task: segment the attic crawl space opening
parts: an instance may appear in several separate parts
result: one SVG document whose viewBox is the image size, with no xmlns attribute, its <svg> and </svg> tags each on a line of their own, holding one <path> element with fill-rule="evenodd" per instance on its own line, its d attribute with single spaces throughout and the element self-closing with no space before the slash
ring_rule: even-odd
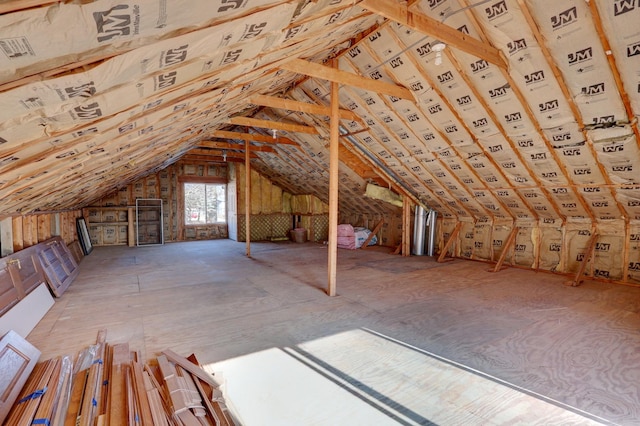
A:
<svg viewBox="0 0 640 426">
<path fill-rule="evenodd" d="M 409 201 L 439 212 L 437 251 L 445 255 L 637 284 L 640 279 L 640 162 L 637 117 L 640 106 L 640 7 L 631 0 L 553 1 L 549 0 L 297 1 L 266 0 L 168 1 L 145 0 L 130 2 L 100 0 L 91 2 L 4 2 L 0 14 L 0 216 L 16 219 L 47 212 L 76 212 L 150 175 L 161 173 L 189 156 L 215 165 L 242 159 L 246 146 L 251 145 L 251 168 L 292 196 L 305 194 L 329 202 L 330 83 L 339 82 L 339 218 L 345 223 L 364 217 L 402 217 L 397 207 L 363 196 L 368 182 L 390 188 Z M 388 245 L 397 245 L 398 235 L 388 238 Z"/>
</svg>

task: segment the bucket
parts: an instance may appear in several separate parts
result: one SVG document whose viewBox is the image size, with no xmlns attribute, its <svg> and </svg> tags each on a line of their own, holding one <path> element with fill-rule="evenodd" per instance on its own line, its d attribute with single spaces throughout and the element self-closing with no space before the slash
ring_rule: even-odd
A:
<svg viewBox="0 0 640 426">
<path fill-rule="evenodd" d="M 291 234 L 292 240 L 293 241 L 297 243 L 304 243 L 306 240 L 306 229 L 304 228 L 296 228 L 291 230 Z"/>
</svg>

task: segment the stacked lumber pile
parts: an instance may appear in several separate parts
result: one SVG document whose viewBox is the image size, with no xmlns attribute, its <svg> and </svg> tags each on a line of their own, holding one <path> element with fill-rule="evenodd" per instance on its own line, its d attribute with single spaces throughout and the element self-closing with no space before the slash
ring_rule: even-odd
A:
<svg viewBox="0 0 640 426">
<path fill-rule="evenodd" d="M 210 374 L 200 367 L 194 355 L 185 358 L 168 349 L 155 359 L 145 363 L 141 361 L 139 352 L 130 351 L 128 343 L 110 345 L 105 341 L 106 331 L 100 331 L 95 344 L 84 349 L 78 354 L 74 363 L 69 355 L 39 362 L 35 367 L 6 419 L 6 425 L 40 425 L 63 426 L 124 425 L 226 426 L 235 424 L 224 403 L 219 385 Z"/>
</svg>

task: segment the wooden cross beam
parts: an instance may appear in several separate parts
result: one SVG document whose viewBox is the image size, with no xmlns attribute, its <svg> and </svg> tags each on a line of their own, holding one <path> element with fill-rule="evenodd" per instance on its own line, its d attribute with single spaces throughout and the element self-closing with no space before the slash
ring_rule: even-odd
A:
<svg viewBox="0 0 640 426">
<path fill-rule="evenodd" d="M 197 148 L 222 149 L 227 149 L 243 151 L 245 150 L 245 144 L 236 144 L 227 142 L 215 141 L 203 141 L 197 144 Z M 273 147 L 269 146 L 251 146 L 251 151 L 264 152 L 275 153 L 276 151 Z"/>
<path fill-rule="evenodd" d="M 248 133 L 233 132 L 229 131 L 217 130 L 212 133 L 210 137 L 222 139 L 241 140 L 249 142 L 256 142 L 274 144 L 285 144 L 290 145 L 299 146 L 299 144 L 290 139 L 283 137 L 279 137 L 274 138 L 270 136 Z"/>
<path fill-rule="evenodd" d="M 363 8 L 419 32 L 433 37 L 439 41 L 482 59 L 503 69 L 508 70 L 508 65 L 506 61 L 499 50 L 488 44 L 484 43 L 430 17 L 420 13 L 413 12 L 409 10 L 409 2 L 403 3 L 398 3 L 386 0 L 364 0 L 357 4 Z"/>
<path fill-rule="evenodd" d="M 299 59 L 294 59 L 279 66 L 280 68 L 289 71 L 304 75 L 335 82 L 345 85 L 356 87 L 366 90 L 397 97 L 402 99 L 415 100 L 410 90 L 404 87 L 397 85 L 375 80 L 316 63 L 314 63 Z"/>
<path fill-rule="evenodd" d="M 330 116 L 331 112 L 330 108 L 325 106 L 313 104 L 287 99 L 262 95 L 254 95 L 249 98 L 249 103 L 262 106 L 279 109 L 283 109 L 317 115 Z M 339 109 L 339 115 L 341 119 L 362 121 L 360 117 L 352 111 L 341 109 Z"/>
<path fill-rule="evenodd" d="M 188 154 L 192 155 L 209 156 L 223 157 L 226 155 L 227 158 L 231 157 L 238 158 L 244 158 L 244 152 L 238 152 L 226 151 L 222 149 L 196 149 L 198 148 L 188 151 Z M 256 154 L 252 154 L 250 158 L 260 158 Z"/>
<path fill-rule="evenodd" d="M 237 117 L 230 117 L 227 121 L 227 123 L 237 125 L 255 127 L 270 129 L 281 130 L 290 132 L 294 132 L 312 134 L 319 134 L 318 130 L 313 127 L 304 125 L 259 119 L 247 117 L 235 116 Z"/>
</svg>

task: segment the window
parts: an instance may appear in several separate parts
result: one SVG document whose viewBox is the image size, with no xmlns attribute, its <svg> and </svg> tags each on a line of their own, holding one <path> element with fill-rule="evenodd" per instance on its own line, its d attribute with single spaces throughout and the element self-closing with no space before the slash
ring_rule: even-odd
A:
<svg viewBox="0 0 640 426">
<path fill-rule="evenodd" d="M 184 203 L 185 225 L 195 225 L 219 223 L 226 223 L 226 184 L 194 183 L 184 183 Z"/>
</svg>

